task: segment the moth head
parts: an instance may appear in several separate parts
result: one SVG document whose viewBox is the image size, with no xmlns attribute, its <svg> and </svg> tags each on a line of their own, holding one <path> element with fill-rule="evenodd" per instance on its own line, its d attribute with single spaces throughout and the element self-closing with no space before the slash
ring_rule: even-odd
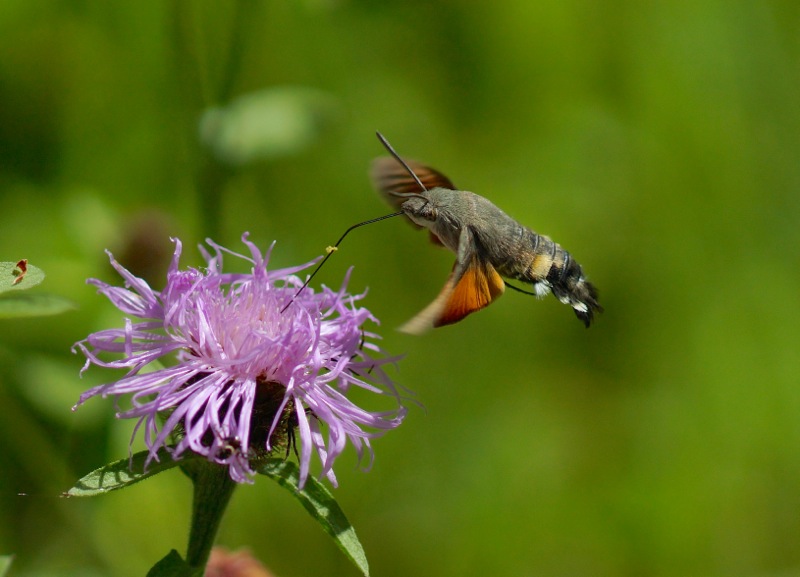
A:
<svg viewBox="0 0 800 577">
<path fill-rule="evenodd" d="M 416 224 L 427 228 L 438 219 L 438 211 L 430 199 L 422 195 L 411 195 L 401 206 L 401 210 Z"/>
</svg>

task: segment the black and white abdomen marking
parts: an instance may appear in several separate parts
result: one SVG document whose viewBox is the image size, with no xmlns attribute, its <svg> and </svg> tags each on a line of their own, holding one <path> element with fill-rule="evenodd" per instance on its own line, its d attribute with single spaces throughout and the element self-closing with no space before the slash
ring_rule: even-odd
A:
<svg viewBox="0 0 800 577">
<path fill-rule="evenodd" d="M 585 277 L 582 268 L 569 252 L 546 236 L 538 234 L 526 228 L 522 235 L 527 245 L 527 258 L 522 260 L 529 264 L 522 270 L 501 270 L 500 273 L 532 284 L 536 295 L 541 298 L 552 292 L 559 301 L 572 307 L 577 317 L 588 327 L 592 323 L 595 312 L 602 312 L 602 308 L 597 300 L 597 290 Z"/>
</svg>

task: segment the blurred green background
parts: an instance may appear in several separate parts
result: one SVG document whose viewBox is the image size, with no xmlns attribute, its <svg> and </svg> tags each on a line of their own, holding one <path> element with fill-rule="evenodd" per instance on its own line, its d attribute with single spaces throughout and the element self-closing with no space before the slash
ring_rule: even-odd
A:
<svg viewBox="0 0 800 577">
<path fill-rule="evenodd" d="M 68 349 L 90 332 L 122 324 L 121 315 L 83 281 L 93 276 L 117 283 L 103 250 L 107 248 L 158 286 L 176 234 L 184 241 L 185 264 L 201 264 L 194 246 L 208 235 L 237 250 L 244 230 L 263 248 L 276 239 L 273 266 L 293 265 L 318 255 L 351 224 L 389 212 L 367 181 L 369 161 L 383 152 L 373 134 L 379 128 L 403 155 L 432 163 L 462 187 L 486 196 L 523 223 L 552 237 L 573 253 L 599 288 L 606 311 L 589 331 L 552 297 L 540 302 L 512 292 L 465 322 L 415 338 L 394 331 L 437 295 L 454 259 L 396 218 L 352 233 L 317 279 L 335 286 L 353 265 L 352 291 L 371 290 L 365 304 L 381 319 L 387 351 L 407 354 L 396 377 L 425 407 L 412 408 L 404 426 L 375 443 L 377 460 L 370 474 L 359 471 L 352 451 L 338 463 L 337 497 L 362 538 L 374 575 L 623 576 L 800 576 L 800 312 L 800 4 L 793 0 L 612 1 L 386 2 L 309 0 L 294 2 L 229 1 L 109 2 L 78 0 L 3 0 L 0 9 L 0 261 L 26 258 L 49 274 L 37 290 L 72 298 L 80 308 L 61 316 L 0 322 L 0 552 L 17 555 L 11 575 L 142 575 L 171 548 L 185 551 L 191 484 L 176 470 L 122 492 L 87 500 L 58 498 L 81 474 L 126 454 L 133 423 L 113 420 L 113 401 L 94 399 L 74 413 L 69 410 L 82 390 L 111 377 L 97 369 L 78 379 L 81 360 Z M 247 546 L 280 577 L 358 574 L 286 492 L 261 479 L 235 494 L 218 540 L 231 548 Z"/>
</svg>

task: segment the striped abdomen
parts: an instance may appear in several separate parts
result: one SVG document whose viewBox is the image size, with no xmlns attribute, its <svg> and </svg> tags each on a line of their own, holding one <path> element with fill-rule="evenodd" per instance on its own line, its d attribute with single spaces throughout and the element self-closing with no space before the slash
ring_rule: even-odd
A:
<svg viewBox="0 0 800 577">
<path fill-rule="evenodd" d="M 598 302 L 596 288 L 586 280 L 582 268 L 566 250 L 546 236 L 538 234 L 522 226 L 523 229 L 520 240 L 522 244 L 521 251 L 524 257 L 499 267 L 498 271 L 505 276 L 532 283 L 537 296 L 542 297 L 552 291 L 554 295 L 559 301 L 572 307 L 578 317 L 588 328 L 593 320 L 595 311 L 602 312 L 602 308 Z"/>
</svg>

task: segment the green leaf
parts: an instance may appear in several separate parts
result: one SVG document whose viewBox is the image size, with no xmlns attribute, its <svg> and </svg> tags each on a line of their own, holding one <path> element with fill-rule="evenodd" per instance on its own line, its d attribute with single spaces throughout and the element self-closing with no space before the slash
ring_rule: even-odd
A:
<svg viewBox="0 0 800 577">
<path fill-rule="evenodd" d="M 269 159 L 294 154 L 309 146 L 317 137 L 323 125 L 335 114 L 336 104 L 332 96 L 324 92 L 300 86 L 279 86 L 244 94 L 226 106 L 207 109 L 200 122 L 200 134 L 202 142 L 212 149 L 218 159 L 230 165 L 240 166 L 259 159 Z"/>
<path fill-rule="evenodd" d="M 173 549 L 163 558 L 154 565 L 147 573 L 147 577 L 201 577 L 203 572 L 203 568 L 193 568 L 188 564 L 183 559 L 177 551 Z"/>
<path fill-rule="evenodd" d="M 339 547 L 364 575 L 368 577 L 369 573 L 368 563 L 363 548 L 356 535 L 355 530 L 349 522 L 333 496 L 323 484 L 315 479 L 308 478 L 303 489 L 299 490 L 299 469 L 295 463 L 278 459 L 270 461 L 258 468 L 257 472 L 271 478 L 294 495 L 311 515 L 334 540 Z"/>
<path fill-rule="evenodd" d="M 136 454 L 130 459 L 124 459 L 110 463 L 90 473 L 82 478 L 70 489 L 61 495 L 65 497 L 91 497 L 127 487 L 138 482 L 175 467 L 188 459 L 198 458 L 190 453 L 179 461 L 175 461 L 167 451 L 162 449 L 158 453 L 159 461 L 151 461 L 146 472 L 144 470 L 144 464 L 149 451 L 143 451 Z"/>
<path fill-rule="evenodd" d="M 4 577 L 8 571 L 12 563 L 13 559 L 13 555 L 4 555 L 0 557 L 0 577 Z"/>
<path fill-rule="evenodd" d="M 15 290 L 26 290 L 41 283 L 45 277 L 45 273 L 37 267 L 27 264 L 26 271 L 23 276 L 16 262 L 0 262 L 0 293 Z M 21 280 L 18 279 L 22 276 Z"/>
<path fill-rule="evenodd" d="M 76 304 L 65 298 L 49 294 L 3 294 L 0 298 L 0 319 L 5 318 L 11 318 L 55 315 L 76 308 Z"/>
</svg>

